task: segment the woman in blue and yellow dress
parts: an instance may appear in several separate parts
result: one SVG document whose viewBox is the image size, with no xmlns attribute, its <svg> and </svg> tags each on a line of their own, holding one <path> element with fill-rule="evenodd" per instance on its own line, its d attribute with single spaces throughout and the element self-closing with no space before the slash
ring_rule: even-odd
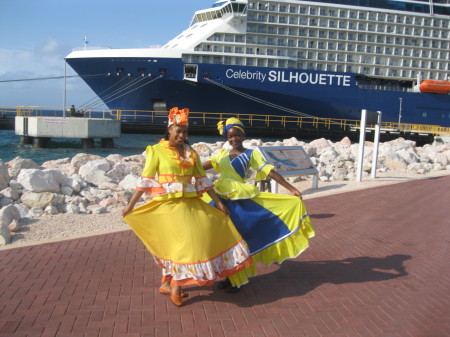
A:
<svg viewBox="0 0 450 337">
<path fill-rule="evenodd" d="M 163 277 L 160 292 L 164 294 L 170 294 L 172 302 L 178 306 L 182 306 L 182 295 L 181 286 L 189 285 L 210 286 L 220 277 L 231 277 L 251 265 L 251 257 L 247 245 L 227 215 L 228 211 L 213 190 L 213 183 L 207 178 L 198 155 L 187 143 L 188 109 L 173 108 L 169 115 L 169 126 L 164 139 L 154 146 L 148 146 L 146 150 L 147 157 L 144 169 L 130 202 L 123 210 L 124 219 L 153 255 L 158 266 L 163 269 Z M 203 192 L 207 192 L 217 203 L 217 208 L 203 202 L 200 197 Z M 153 197 L 151 201 L 142 206 L 133 208 L 144 192 Z M 248 281 L 240 277 L 235 281 L 239 285 Z"/>
<path fill-rule="evenodd" d="M 221 122 L 218 125 L 219 132 L 226 137 L 232 148 L 231 150 L 222 149 L 202 165 L 205 170 L 213 168 L 220 173 L 220 178 L 214 182 L 214 188 L 216 192 L 228 208 L 231 218 L 237 229 L 249 246 L 253 259 L 253 263 L 260 262 L 268 265 L 274 262 L 280 263 L 287 258 L 295 258 L 309 246 L 309 239 L 313 237 L 315 232 L 301 195 L 300 191 L 286 181 L 281 175 L 274 171 L 274 166 L 268 164 L 259 151 L 244 148 L 245 128 L 241 121 L 236 118 L 229 118 L 225 123 Z M 270 177 L 292 193 L 292 195 L 285 195 L 262 192 L 255 186 L 244 182 L 250 172 L 250 167 L 256 171 L 256 182 Z M 223 287 L 236 286 L 235 281 L 241 275 L 245 279 L 249 272 L 256 273 L 254 266 L 236 275 L 226 283 L 222 284 Z M 227 288 L 232 292 L 237 288 Z M 209 199 L 205 195 L 204 200 Z"/>
</svg>

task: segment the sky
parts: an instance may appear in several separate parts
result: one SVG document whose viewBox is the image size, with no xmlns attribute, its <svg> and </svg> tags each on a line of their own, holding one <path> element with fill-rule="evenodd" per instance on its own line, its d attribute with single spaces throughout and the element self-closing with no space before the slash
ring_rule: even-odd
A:
<svg viewBox="0 0 450 337">
<path fill-rule="evenodd" d="M 64 79 L 8 82 L 12 80 L 60 76 L 64 76 L 65 63 L 64 58 L 75 48 L 83 47 L 86 36 L 89 47 L 132 48 L 144 48 L 156 45 L 163 45 L 187 28 L 195 11 L 211 7 L 215 0 L 166 0 L 162 1 L 150 0 L 0 0 L 0 106 L 27 106 L 60 107 L 64 106 L 64 93 L 66 93 L 67 105 L 80 105 L 94 97 L 94 92 L 80 79 L 67 79 L 65 90 Z M 67 65 L 66 75 L 75 75 L 74 71 Z"/>
</svg>

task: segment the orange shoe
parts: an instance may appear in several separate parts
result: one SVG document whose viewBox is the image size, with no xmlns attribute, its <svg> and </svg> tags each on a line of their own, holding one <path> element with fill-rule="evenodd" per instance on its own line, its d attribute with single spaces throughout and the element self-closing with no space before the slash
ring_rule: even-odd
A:
<svg viewBox="0 0 450 337">
<path fill-rule="evenodd" d="M 162 287 L 161 288 L 160 286 L 159 291 L 161 294 L 170 295 L 171 293 L 172 292 L 168 289 L 166 289 Z M 181 291 L 181 297 L 183 297 L 183 298 L 188 296 L 186 292 Z"/>
<path fill-rule="evenodd" d="M 181 307 L 183 305 L 182 300 L 182 296 L 177 295 L 173 294 L 171 294 L 170 298 L 173 304 L 174 304 L 178 307 Z"/>
</svg>

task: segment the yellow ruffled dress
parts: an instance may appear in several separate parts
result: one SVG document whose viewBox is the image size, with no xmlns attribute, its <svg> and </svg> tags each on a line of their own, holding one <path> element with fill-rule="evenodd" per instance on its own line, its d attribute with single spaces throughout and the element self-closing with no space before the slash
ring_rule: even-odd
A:
<svg viewBox="0 0 450 337">
<path fill-rule="evenodd" d="M 190 146 L 185 145 L 185 158 L 181 157 L 176 149 L 171 147 L 167 140 L 161 140 L 157 145 L 146 147 L 147 159 L 141 178 L 136 188 L 152 196 L 152 200 L 144 205 L 136 208 L 123 218 L 153 255 L 157 264 L 163 269 L 163 275 L 172 280 L 172 285 L 186 285 L 193 284 L 203 286 L 211 285 L 219 278 L 231 276 L 251 265 L 251 257 L 246 243 L 235 228 L 229 217 L 216 208 L 202 201 L 200 195 L 214 186 L 207 177 L 196 152 Z M 238 284 L 247 282 L 246 278 L 239 278 Z"/>
<path fill-rule="evenodd" d="M 280 263 L 287 258 L 295 258 L 309 246 L 309 239 L 315 235 L 314 228 L 303 201 L 295 196 L 260 192 L 256 186 L 245 183 L 252 167 L 256 172 L 256 182 L 265 179 L 274 167 L 267 163 L 259 151 L 249 149 L 230 161 L 229 151 L 222 149 L 214 156 L 210 158 L 213 168 L 220 173 L 220 177 L 214 184 L 215 191 L 223 200 L 230 212 L 231 219 L 242 236 L 249 246 L 254 263 L 259 261 L 267 265 L 276 262 Z M 256 272 L 254 266 L 230 279 L 233 283 L 241 283 L 245 281 L 247 274 Z M 209 201 L 206 194 L 202 199 Z M 239 281 L 239 277 L 243 277 L 244 281 Z"/>
</svg>

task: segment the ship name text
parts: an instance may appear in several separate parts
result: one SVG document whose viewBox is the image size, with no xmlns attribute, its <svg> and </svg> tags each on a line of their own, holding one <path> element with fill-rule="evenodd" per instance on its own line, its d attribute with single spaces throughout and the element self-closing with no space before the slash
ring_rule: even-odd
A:
<svg viewBox="0 0 450 337">
<path fill-rule="evenodd" d="M 270 82 L 293 83 L 321 85 L 351 86 L 351 76 L 335 74 L 321 73 L 293 72 L 271 70 L 267 74 L 260 71 L 248 71 L 227 69 L 226 73 L 226 77 L 230 79 L 255 80 L 262 82 L 268 81 Z"/>
</svg>

